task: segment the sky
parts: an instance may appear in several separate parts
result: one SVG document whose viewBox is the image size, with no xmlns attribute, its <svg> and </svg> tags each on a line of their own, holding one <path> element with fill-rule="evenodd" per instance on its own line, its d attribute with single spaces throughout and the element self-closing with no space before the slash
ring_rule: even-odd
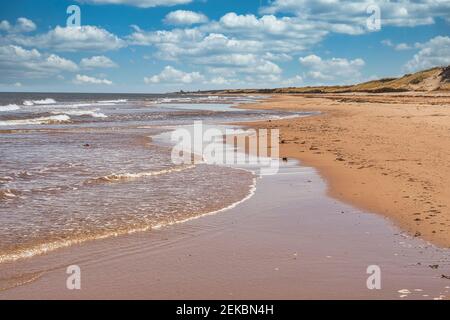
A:
<svg viewBox="0 0 450 320">
<path fill-rule="evenodd" d="M 194 90 L 236 88 L 265 88 L 297 86 L 349 84 L 387 77 L 392 77 L 450 63 L 450 0 L 231 0 L 16 0 L 0 2 L 0 91 L 153 93 Z"/>
</svg>

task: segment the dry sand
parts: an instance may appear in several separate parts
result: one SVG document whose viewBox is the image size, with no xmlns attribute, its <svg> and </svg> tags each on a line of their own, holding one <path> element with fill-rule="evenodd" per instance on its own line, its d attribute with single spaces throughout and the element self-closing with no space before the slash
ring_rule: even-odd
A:
<svg viewBox="0 0 450 320">
<path fill-rule="evenodd" d="M 303 164 L 317 168 L 319 172 L 328 182 L 328 194 L 366 210 L 386 215 L 412 235 L 424 238 L 444 247 L 450 247 L 450 93 L 436 93 L 394 94 L 376 94 L 304 95 L 274 96 L 267 101 L 252 105 L 245 104 L 244 108 L 281 109 L 303 111 L 321 111 L 320 115 L 310 117 L 253 123 L 252 126 L 258 128 L 279 128 L 281 133 L 281 156 L 300 159 Z"/>
</svg>

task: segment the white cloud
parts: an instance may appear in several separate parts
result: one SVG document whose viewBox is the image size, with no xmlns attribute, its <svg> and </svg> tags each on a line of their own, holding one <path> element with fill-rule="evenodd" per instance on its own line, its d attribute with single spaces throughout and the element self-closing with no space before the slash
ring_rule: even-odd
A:
<svg viewBox="0 0 450 320">
<path fill-rule="evenodd" d="M 196 82 L 201 81 L 205 78 L 198 72 L 189 73 L 181 71 L 176 69 L 171 66 L 166 66 L 160 74 L 149 77 L 144 77 L 144 82 L 148 84 L 164 83 L 179 84 L 190 84 Z"/>
<path fill-rule="evenodd" d="M 208 82 L 214 85 L 228 85 L 232 82 L 223 77 L 220 76 L 218 77 L 213 78 Z"/>
<path fill-rule="evenodd" d="M 381 11 L 382 26 L 412 26 L 433 24 L 437 17 L 448 19 L 448 13 L 450 10 L 450 1 L 444 0 L 394 0 L 390 1 L 384 0 L 379 1 L 367 0 L 352 1 L 342 0 L 274 0 L 267 6 L 261 10 L 264 13 L 274 14 L 275 13 L 286 13 L 293 14 L 304 19 L 306 21 L 319 21 L 326 22 L 330 29 L 338 27 L 352 28 L 358 26 L 367 32 L 366 21 L 369 16 L 366 11 L 369 5 L 375 4 L 379 6 Z"/>
<path fill-rule="evenodd" d="M 74 83 L 79 84 L 96 84 L 107 85 L 111 85 L 113 84 L 112 81 L 105 79 L 101 79 L 85 75 L 83 75 L 77 74 L 74 80 Z"/>
<path fill-rule="evenodd" d="M 226 79 L 227 83 L 236 83 L 237 79 L 236 77 L 243 77 L 247 79 L 246 82 L 251 82 L 253 83 L 266 81 L 271 82 L 277 81 L 281 79 L 282 69 L 276 64 L 254 54 L 225 54 L 221 55 L 216 55 L 208 57 L 202 57 L 197 59 L 191 60 L 194 64 L 207 66 L 207 71 L 213 76 L 214 82 L 218 82 L 221 78 Z"/>
<path fill-rule="evenodd" d="M 136 31 L 129 37 L 129 41 L 134 44 L 141 45 L 154 45 L 158 50 L 156 56 L 163 60 L 177 60 L 181 58 L 192 57 L 198 58 L 209 57 L 219 54 L 230 53 L 248 53 L 261 51 L 263 43 L 253 40 L 240 40 L 228 37 L 222 34 L 212 33 L 204 33 L 197 29 L 176 29 L 171 31 L 160 31 L 152 32 Z"/>
<path fill-rule="evenodd" d="M 153 56 L 157 59 L 182 63 L 187 62 L 209 72 L 211 77 L 221 81 L 220 77 L 230 82 L 245 80 L 244 85 L 251 81 L 257 83 L 269 81 L 273 82 L 281 79 L 282 70 L 278 64 L 284 62 L 292 60 L 292 56 L 310 48 L 321 41 L 330 32 L 311 23 L 305 23 L 298 18 L 292 17 L 278 17 L 271 15 L 259 17 L 252 15 L 239 15 L 232 12 L 224 15 L 220 20 L 206 23 L 194 28 L 176 28 L 171 30 L 145 31 L 136 26 L 133 27 L 134 31 L 127 39 L 130 44 L 148 46 L 153 46 L 156 50 Z M 215 72 L 210 72 L 213 68 Z"/>
<path fill-rule="evenodd" d="M 0 31 L 9 31 L 11 29 L 11 25 L 10 24 L 7 20 L 4 20 L 0 22 Z"/>
<path fill-rule="evenodd" d="M 299 86 L 303 85 L 303 79 L 300 75 L 296 75 L 296 76 L 283 80 L 282 80 L 280 84 L 283 86 Z"/>
<path fill-rule="evenodd" d="M 35 30 L 36 30 L 36 26 L 34 22 L 31 20 L 24 17 L 19 17 L 21 18 L 18 18 L 15 25 L 12 25 L 9 21 L 5 20 L 1 21 L 0 24 L 0 31 L 5 31 L 11 33 L 22 33 L 31 32 Z"/>
<path fill-rule="evenodd" d="M 399 51 L 408 50 L 412 49 L 413 48 L 409 45 L 405 43 L 400 43 L 395 46 L 395 50 Z"/>
<path fill-rule="evenodd" d="M 387 39 L 382 41 L 381 40 L 381 45 L 382 44 L 389 47 L 393 47 L 394 49 L 394 50 L 398 51 L 409 50 L 413 48 L 409 45 L 405 43 L 394 44 L 391 40 Z"/>
<path fill-rule="evenodd" d="M 222 67 L 235 67 L 243 71 L 250 73 L 269 73 L 280 74 L 282 71 L 280 67 L 276 64 L 272 62 L 259 57 L 258 55 L 252 54 L 242 54 L 235 53 L 231 54 L 220 54 L 209 57 L 202 57 L 195 61 L 198 64 L 210 65 L 214 65 Z"/>
<path fill-rule="evenodd" d="M 450 37 L 444 36 L 437 36 L 424 43 L 418 44 L 417 43 L 417 47 L 420 48 L 420 51 L 414 55 L 412 59 L 405 64 L 405 68 L 407 72 L 413 72 L 434 67 L 439 66 L 445 66 L 450 65 Z"/>
<path fill-rule="evenodd" d="M 94 57 L 87 58 L 83 58 L 80 63 L 80 66 L 87 69 L 100 68 L 114 68 L 118 66 L 118 65 L 109 58 L 105 56 L 92 56 Z"/>
<path fill-rule="evenodd" d="M 36 26 L 34 22 L 26 18 L 22 17 L 17 19 L 17 23 L 15 27 L 19 32 L 30 32 L 36 30 Z"/>
<path fill-rule="evenodd" d="M 187 4 L 193 1 L 191 0 L 76 0 L 81 3 L 100 4 L 98 5 L 105 4 L 116 4 L 133 6 L 143 8 L 147 8 L 161 6 L 172 6 L 182 4 Z"/>
<path fill-rule="evenodd" d="M 171 13 L 167 14 L 164 20 L 165 23 L 175 25 L 188 25 L 204 23 L 208 22 L 208 18 L 203 14 L 191 11 L 181 10 L 176 10 L 178 11 L 169 12 Z"/>
<path fill-rule="evenodd" d="M 113 34 L 104 29 L 94 26 L 85 25 L 87 26 L 75 27 L 62 27 L 58 26 L 44 34 L 33 36 L 24 36 L 10 37 L 9 40 L 23 46 L 26 46 L 52 49 L 58 51 L 77 51 L 81 50 L 92 51 L 100 51 L 115 50 L 126 46 L 125 42 Z"/>
<path fill-rule="evenodd" d="M 285 17 L 280 19 L 272 15 L 265 15 L 259 18 L 252 14 L 242 15 L 238 15 L 233 12 L 231 12 L 224 15 L 220 20 L 220 24 L 226 28 L 237 29 L 241 28 L 248 29 L 257 29 L 272 33 L 278 33 L 285 32 L 289 28 L 292 21 L 290 18 Z"/>
<path fill-rule="evenodd" d="M 285 47 L 289 47 L 291 51 L 298 51 L 318 42 L 329 32 L 322 22 L 319 24 L 309 21 L 305 21 L 297 17 L 277 17 L 273 15 L 264 15 L 259 18 L 253 14 L 239 15 L 233 12 L 229 12 L 222 17 L 219 21 L 209 24 L 208 29 L 215 32 L 238 36 L 239 38 L 248 39 L 262 40 L 268 44 L 270 40 L 274 49 L 282 43 L 281 52 Z M 283 52 L 289 52 L 288 49 Z"/>
<path fill-rule="evenodd" d="M 290 61 L 292 60 L 292 56 L 288 54 L 284 53 L 276 54 L 277 53 L 266 52 L 265 54 L 264 52 L 263 58 L 270 61 Z"/>
<path fill-rule="evenodd" d="M 19 46 L 11 45 L 7 45 L 3 46 L 0 46 L 0 72 L 4 78 L 18 79 L 25 78 L 41 78 L 50 77 L 62 72 L 76 72 L 79 68 L 73 61 L 66 59 L 54 54 L 43 54 L 35 49 L 28 50 Z"/>
<path fill-rule="evenodd" d="M 78 66 L 73 62 L 67 59 L 66 59 L 54 54 L 52 54 L 47 57 L 45 61 L 45 65 L 48 67 L 59 69 L 59 70 L 74 71 L 78 70 Z"/>
<path fill-rule="evenodd" d="M 361 69 L 365 64 L 364 60 L 360 59 L 348 60 L 344 58 L 333 58 L 325 60 L 316 55 L 308 55 L 308 56 L 299 58 L 299 63 L 307 69 L 305 76 L 308 78 L 321 82 L 352 83 L 357 82 L 361 77 Z"/>
</svg>

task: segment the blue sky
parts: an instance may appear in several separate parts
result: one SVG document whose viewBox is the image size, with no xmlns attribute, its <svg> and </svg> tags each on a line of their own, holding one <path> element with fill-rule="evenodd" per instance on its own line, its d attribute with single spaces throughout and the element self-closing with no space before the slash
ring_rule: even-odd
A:
<svg viewBox="0 0 450 320">
<path fill-rule="evenodd" d="M 299 86 L 333 84 L 346 84 L 399 75 L 435 66 L 450 64 L 450 0 L 313 0 L 101 0 L 17 0 L 1 2 L 0 14 L 0 91 L 146 92 L 230 88 Z M 67 26 L 67 8 L 71 5 L 78 5 L 81 11 L 81 27 Z M 372 10 L 366 11 L 372 5 L 380 13 L 379 28 Z"/>
</svg>

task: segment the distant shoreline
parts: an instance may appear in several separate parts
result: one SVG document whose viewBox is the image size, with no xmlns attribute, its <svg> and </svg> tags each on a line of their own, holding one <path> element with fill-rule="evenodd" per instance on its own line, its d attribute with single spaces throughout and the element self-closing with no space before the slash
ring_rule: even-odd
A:
<svg viewBox="0 0 450 320">
<path fill-rule="evenodd" d="M 188 92 L 186 93 L 211 94 L 297 94 L 319 94 L 342 93 L 396 93 L 413 92 L 446 91 L 450 91 L 450 66 L 445 67 L 438 67 L 406 75 L 396 78 L 385 78 L 352 85 L 319 86 L 291 87 L 267 89 L 238 89 L 210 90 L 194 92 Z"/>
</svg>

